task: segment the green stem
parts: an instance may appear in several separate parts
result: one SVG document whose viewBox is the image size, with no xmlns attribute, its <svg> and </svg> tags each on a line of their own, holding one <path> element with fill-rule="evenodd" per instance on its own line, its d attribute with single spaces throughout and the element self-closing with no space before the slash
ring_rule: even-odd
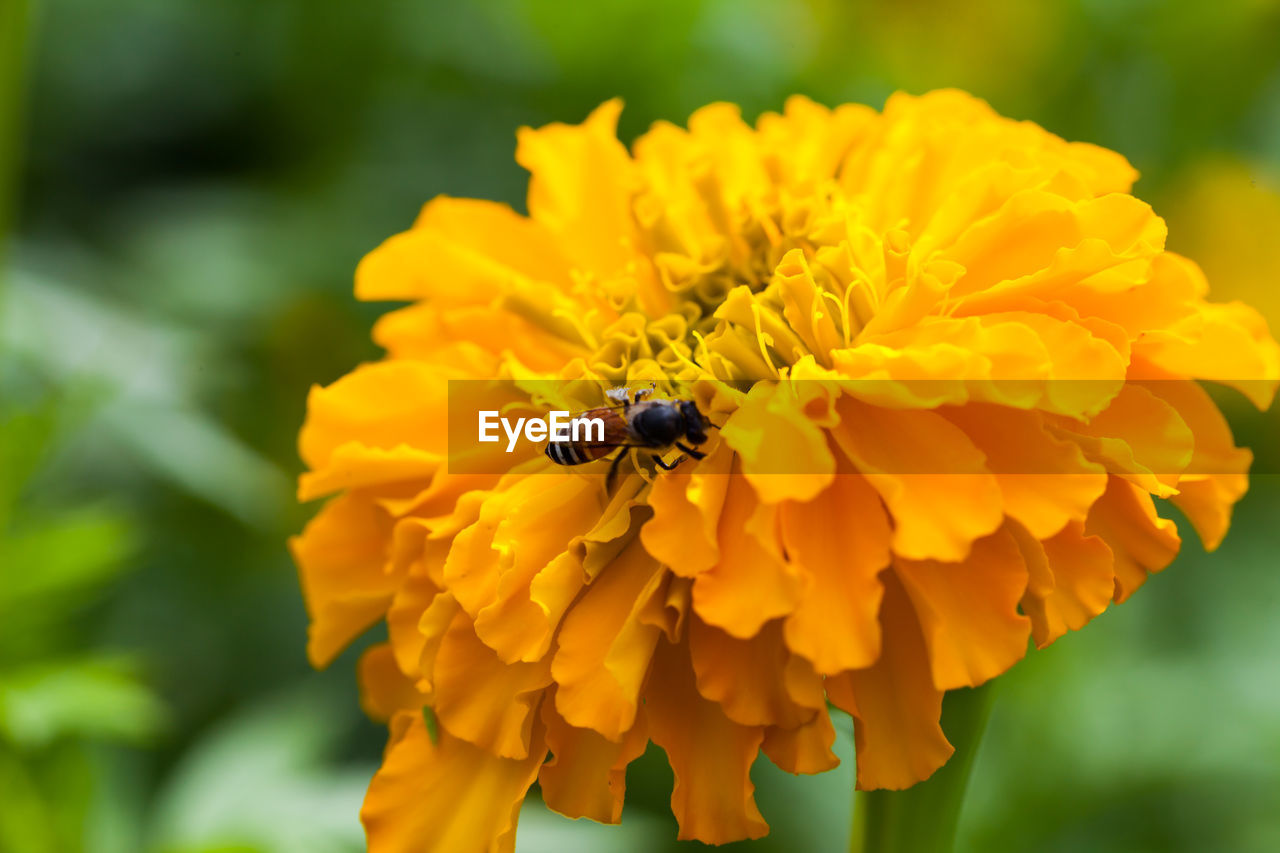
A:
<svg viewBox="0 0 1280 853">
<path fill-rule="evenodd" d="M 978 688 L 951 691 L 945 696 L 941 727 L 956 750 L 950 760 L 927 780 L 903 791 L 859 791 L 855 797 L 850 853 L 951 853 L 970 773 L 991 708 L 992 690 L 990 683 Z"/>
</svg>

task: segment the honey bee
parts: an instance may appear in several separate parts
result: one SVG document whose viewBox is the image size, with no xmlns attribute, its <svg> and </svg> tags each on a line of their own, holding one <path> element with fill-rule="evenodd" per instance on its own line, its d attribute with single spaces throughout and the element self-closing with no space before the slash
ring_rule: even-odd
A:
<svg viewBox="0 0 1280 853">
<path fill-rule="evenodd" d="M 617 405 L 594 408 L 577 415 L 575 421 L 599 420 L 603 422 L 603 436 L 549 441 L 545 449 L 546 456 L 557 464 L 568 466 L 584 464 L 605 457 L 619 449 L 636 448 L 652 451 L 655 463 L 664 470 L 670 470 L 678 465 L 683 457 L 671 463 L 664 462 L 660 454 L 674 447 L 693 459 L 702 459 L 706 455 L 693 447 L 707 442 L 706 428 L 711 426 L 692 400 L 648 400 L 654 388 L 639 389 L 632 396 L 627 388 L 616 388 L 605 392 Z M 610 470 L 608 480 L 612 480 L 623 454 L 618 454 Z M 590 435 L 590 430 L 584 429 L 575 434 Z"/>
</svg>

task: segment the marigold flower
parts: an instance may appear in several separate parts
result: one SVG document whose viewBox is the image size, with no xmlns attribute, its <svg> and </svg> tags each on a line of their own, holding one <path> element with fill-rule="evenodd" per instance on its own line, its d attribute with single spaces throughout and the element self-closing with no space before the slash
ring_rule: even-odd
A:
<svg viewBox="0 0 1280 853">
<path fill-rule="evenodd" d="M 1179 535 L 1152 497 L 1177 504 L 1209 548 L 1221 541 L 1251 464 L 1208 395 L 1188 378 L 1227 381 L 1266 407 L 1280 375 L 1280 350 L 1248 306 L 1206 302 L 1206 283 L 1194 263 L 1164 250 L 1164 222 L 1128 191 L 1137 174 L 1121 155 L 998 116 L 984 103 L 956 90 L 891 98 L 882 113 L 857 105 L 828 110 L 798 96 L 751 128 L 728 103 L 699 109 L 685 129 L 660 122 L 627 150 L 615 137 L 620 103 L 605 103 L 582 124 L 521 130 L 516 159 L 531 172 L 527 218 L 496 202 L 437 197 L 411 227 L 364 258 L 355 278 L 359 298 L 412 302 L 382 318 L 373 334 L 388 356 L 312 393 L 301 445 L 301 500 L 336 494 L 292 543 L 311 620 L 309 655 L 321 667 L 362 631 L 384 618 L 390 635 L 359 662 L 367 711 L 390 722 L 391 740 L 362 810 L 372 851 L 511 850 L 520 803 L 535 779 L 552 810 L 608 823 L 620 820 L 627 766 L 652 740 L 666 751 L 676 778 L 671 803 L 683 837 L 718 843 L 766 834 L 748 773 L 760 750 L 790 773 L 818 773 L 836 765 L 828 702 L 853 715 L 860 788 L 904 788 L 931 775 L 953 751 L 938 723 L 944 691 L 980 684 L 1010 668 L 1032 641 L 1042 647 L 1128 596 L 1179 552 Z M 504 474 L 451 470 L 445 412 L 448 379 L 578 380 L 592 388 L 653 380 L 666 392 L 692 395 L 720 428 L 704 458 L 661 473 L 628 463 L 608 489 L 602 461 L 561 476 L 537 476 L 553 463 L 526 454 Z"/>
</svg>

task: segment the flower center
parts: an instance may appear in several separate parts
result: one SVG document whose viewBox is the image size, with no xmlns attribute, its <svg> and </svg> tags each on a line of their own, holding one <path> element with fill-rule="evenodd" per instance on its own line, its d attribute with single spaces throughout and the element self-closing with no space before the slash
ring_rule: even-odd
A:
<svg viewBox="0 0 1280 853">
<path fill-rule="evenodd" d="M 642 227 L 655 272 L 663 289 L 674 297 L 667 313 L 655 318 L 642 311 L 632 297 L 621 317 L 598 332 L 593 354 L 587 359 L 590 367 L 611 381 L 623 382 L 648 373 L 653 365 L 662 376 L 689 378 L 714 372 L 709 364 L 708 341 L 723 336 L 723 321 L 740 313 L 734 303 L 766 292 L 783 258 L 793 249 L 800 249 L 809 258 L 818 250 L 812 237 L 820 217 L 830 215 L 827 199 L 809 197 L 800 202 L 785 204 L 777 200 L 743 205 L 734 225 L 710 229 L 709 233 L 695 234 L 689 226 L 680 231 L 666 215 Z M 751 340 L 739 347 L 735 340 L 718 358 L 740 363 L 741 372 L 754 373 L 762 366 L 761 347 Z M 782 305 L 768 305 L 768 300 L 760 303 L 771 316 L 763 319 L 766 325 L 779 325 Z M 774 353 L 774 364 L 790 364 L 793 353 Z"/>
</svg>

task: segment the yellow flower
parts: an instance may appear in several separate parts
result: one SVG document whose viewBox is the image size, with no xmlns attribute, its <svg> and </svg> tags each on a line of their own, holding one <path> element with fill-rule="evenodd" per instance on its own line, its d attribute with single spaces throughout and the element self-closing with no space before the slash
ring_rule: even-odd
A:
<svg viewBox="0 0 1280 853">
<path fill-rule="evenodd" d="M 359 297 L 413 303 L 382 318 L 373 334 L 388 356 L 312 393 L 301 443 L 304 501 L 337 493 L 292 544 L 311 620 L 309 655 L 321 667 L 366 628 L 385 618 L 390 638 L 364 655 L 359 670 L 367 711 L 390 721 L 391 741 L 362 811 L 372 851 L 511 850 L 520 803 L 535 779 L 551 809 L 610 823 L 620 819 L 627 766 L 652 740 L 666 751 L 676 777 L 671 803 L 683 837 L 717 843 L 766 833 L 748 773 L 760 750 L 785 771 L 814 774 L 836 765 L 828 701 L 854 717 L 860 788 L 903 788 L 929 776 L 953 751 L 938 723 L 944 691 L 986 682 L 1021 658 L 1030 639 L 1042 647 L 1129 595 L 1179 551 L 1179 535 L 1151 498 L 1171 499 L 1212 548 L 1224 536 L 1250 464 L 1207 394 L 1187 378 L 1222 380 L 1267 406 L 1280 373 L 1280 352 L 1251 308 L 1206 303 L 1204 278 L 1193 262 L 1164 251 L 1165 224 L 1129 192 L 1136 173 L 1120 155 L 1003 118 L 961 91 L 891 97 L 882 114 L 858 105 L 828 110 L 798 96 L 751 127 L 726 103 L 698 110 L 685 129 L 658 123 L 628 151 L 615 137 L 618 102 L 605 103 L 581 125 L 521 130 L 516 159 L 531 172 L 527 218 L 498 203 L 440 197 L 358 267 Z M 558 477 L 537 450 L 504 464 L 501 448 L 477 472 L 449 466 L 448 380 L 509 378 L 508 391 L 553 378 L 580 405 L 603 387 L 654 380 L 663 394 L 693 397 L 715 424 L 706 459 L 663 472 L 629 461 L 608 489 L 606 459 Z"/>
</svg>

